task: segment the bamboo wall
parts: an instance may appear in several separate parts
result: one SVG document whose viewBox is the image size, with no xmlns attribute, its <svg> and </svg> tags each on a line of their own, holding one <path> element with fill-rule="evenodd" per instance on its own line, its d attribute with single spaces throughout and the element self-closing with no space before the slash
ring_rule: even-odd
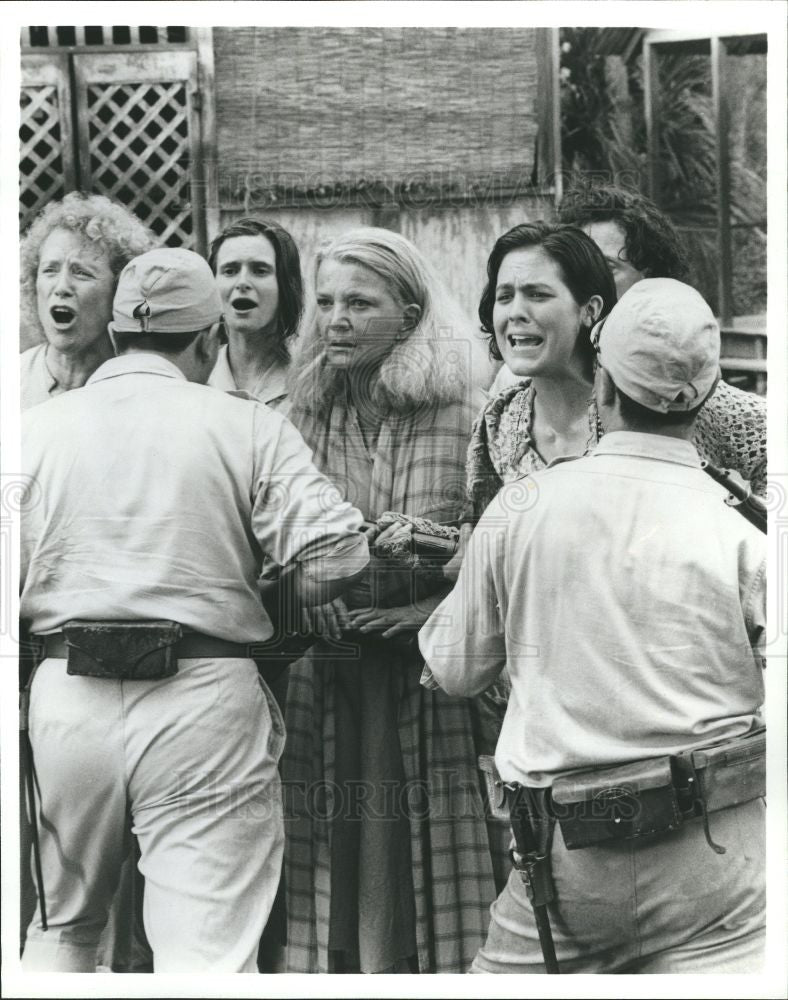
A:
<svg viewBox="0 0 788 1000">
<path fill-rule="evenodd" d="M 291 231 L 300 248 L 307 277 L 316 246 L 356 225 L 383 225 L 407 235 L 433 261 L 468 314 L 475 317 L 487 256 L 496 237 L 516 223 L 551 215 L 551 198 L 536 195 L 532 186 L 538 122 L 538 34 L 530 28 L 457 29 L 453 28 L 214 28 L 219 226 L 246 214 L 275 219 Z"/>
<path fill-rule="evenodd" d="M 537 76 L 534 29 L 248 27 L 213 29 L 218 151 L 221 167 L 231 172 L 258 174 L 265 181 L 280 174 L 323 178 L 331 182 L 376 178 L 401 180 L 411 175 L 450 174 L 487 178 L 494 175 L 528 174 L 532 168 L 537 122 L 535 101 Z"/>
</svg>

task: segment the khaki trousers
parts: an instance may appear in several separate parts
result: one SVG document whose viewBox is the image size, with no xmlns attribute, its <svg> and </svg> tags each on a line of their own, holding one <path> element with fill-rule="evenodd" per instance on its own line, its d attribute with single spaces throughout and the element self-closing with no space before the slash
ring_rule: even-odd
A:
<svg viewBox="0 0 788 1000">
<path fill-rule="evenodd" d="M 95 971 L 97 946 L 128 848 L 126 818 L 129 812 L 141 850 L 140 869 L 145 878 L 144 921 L 157 972 L 255 971 L 258 943 L 272 905 L 280 876 L 284 838 L 278 762 L 285 741 L 281 713 L 250 659 L 181 659 L 176 676 L 156 681 L 124 681 L 68 676 L 64 659 L 46 659 L 38 669 L 31 691 L 30 730 L 41 796 L 39 822 L 48 930 L 42 930 L 38 910 L 29 928 L 22 968 L 37 971 Z"/>
<path fill-rule="evenodd" d="M 727 850 L 720 856 L 707 845 L 701 821 L 696 819 L 665 835 L 628 841 L 612 841 L 596 847 L 567 851 L 557 826 L 552 855 L 557 900 L 548 907 L 561 973 L 756 973 L 762 970 L 765 926 L 765 805 L 759 799 L 709 815 L 712 839 Z M 519 973 L 545 973 L 533 912 L 519 874 L 513 870 L 504 890 L 492 906 L 488 939 L 475 958 L 470 972 Z"/>
</svg>

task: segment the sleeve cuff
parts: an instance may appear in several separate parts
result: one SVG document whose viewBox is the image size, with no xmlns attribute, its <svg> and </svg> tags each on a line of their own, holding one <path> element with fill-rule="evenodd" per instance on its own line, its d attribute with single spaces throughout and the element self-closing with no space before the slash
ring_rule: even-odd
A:
<svg viewBox="0 0 788 1000">
<path fill-rule="evenodd" d="M 331 581 L 344 579 L 354 576 L 365 568 L 369 562 L 369 550 L 366 539 L 363 534 L 355 532 L 337 540 L 322 540 L 299 552 L 296 558 L 306 578 L 313 580 Z"/>
<path fill-rule="evenodd" d="M 433 675 L 428 665 L 425 663 L 420 679 L 420 685 L 429 690 L 437 690 L 441 687 Z"/>
</svg>

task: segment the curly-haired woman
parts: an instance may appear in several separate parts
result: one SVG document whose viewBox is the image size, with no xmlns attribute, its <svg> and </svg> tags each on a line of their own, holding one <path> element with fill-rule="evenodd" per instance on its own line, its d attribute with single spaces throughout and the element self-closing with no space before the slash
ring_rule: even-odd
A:
<svg viewBox="0 0 788 1000">
<path fill-rule="evenodd" d="M 152 248 L 156 240 L 148 228 L 125 208 L 103 196 L 71 192 L 60 201 L 51 203 L 39 214 L 22 240 L 20 255 L 21 321 L 28 334 L 44 340 L 23 353 L 20 360 L 22 410 L 45 401 L 55 395 L 82 386 L 96 369 L 113 354 L 106 326 L 112 319 L 112 303 L 119 273 L 131 259 Z"/>
</svg>

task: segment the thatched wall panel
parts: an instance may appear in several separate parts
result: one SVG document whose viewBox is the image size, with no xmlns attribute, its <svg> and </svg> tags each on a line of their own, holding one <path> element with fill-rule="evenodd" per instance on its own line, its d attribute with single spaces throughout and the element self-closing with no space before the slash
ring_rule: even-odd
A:
<svg viewBox="0 0 788 1000">
<path fill-rule="evenodd" d="M 214 28 L 219 169 L 224 173 L 257 173 L 256 186 L 266 186 L 266 178 L 302 173 L 305 178 L 340 183 L 365 177 L 399 183 L 418 173 L 462 176 L 471 179 L 530 176 L 536 130 L 536 62 L 534 29 L 379 28 L 269 27 Z"/>
</svg>

